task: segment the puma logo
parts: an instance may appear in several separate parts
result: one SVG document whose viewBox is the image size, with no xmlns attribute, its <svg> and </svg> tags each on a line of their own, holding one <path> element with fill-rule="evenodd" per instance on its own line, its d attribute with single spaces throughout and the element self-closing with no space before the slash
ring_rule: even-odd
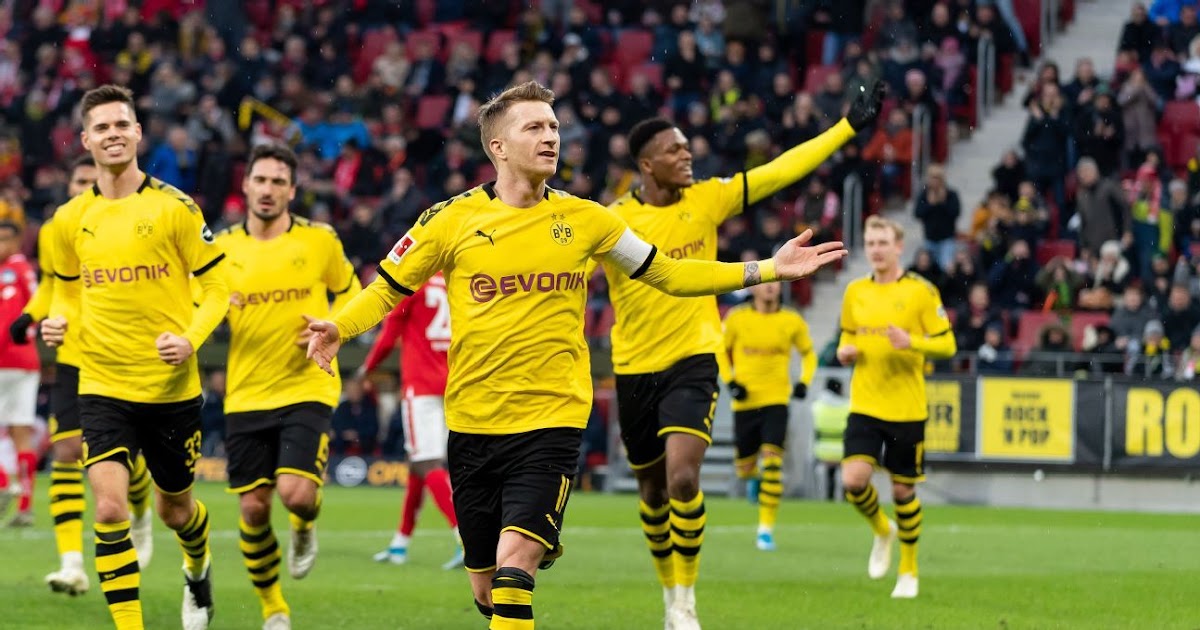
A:
<svg viewBox="0 0 1200 630">
<path fill-rule="evenodd" d="M 494 241 L 493 236 L 496 230 L 492 230 L 491 234 L 486 234 L 481 230 L 476 230 L 475 235 L 480 237 L 485 238 L 494 246 L 495 245 Z"/>
<path fill-rule="evenodd" d="M 92 236 L 95 237 L 95 235 L 93 231 L 86 227 L 82 227 L 81 230 L 82 232 Z"/>
</svg>

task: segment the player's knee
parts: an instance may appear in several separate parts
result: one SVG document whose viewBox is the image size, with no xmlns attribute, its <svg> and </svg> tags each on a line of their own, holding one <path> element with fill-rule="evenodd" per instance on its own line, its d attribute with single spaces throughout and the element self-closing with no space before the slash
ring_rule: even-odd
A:
<svg viewBox="0 0 1200 630">
<path fill-rule="evenodd" d="M 54 443 L 53 446 L 53 456 L 55 462 L 64 463 L 79 463 L 82 459 L 82 441 L 78 438 L 68 438 Z"/>
<path fill-rule="evenodd" d="M 699 492 L 699 478 L 698 471 L 688 468 L 669 471 L 668 476 L 668 493 L 670 497 L 679 500 L 689 500 L 695 497 Z"/>
<path fill-rule="evenodd" d="M 306 515 L 315 509 L 317 490 L 315 484 L 296 483 L 296 484 L 281 485 L 279 489 L 280 499 L 288 511 L 302 516 Z"/>
<path fill-rule="evenodd" d="M 643 484 L 639 488 L 640 499 L 649 506 L 656 507 L 667 505 L 669 497 L 668 498 L 667 488 L 656 485 Z"/>
<path fill-rule="evenodd" d="M 265 501 L 260 500 L 258 497 L 247 494 L 242 496 L 240 506 L 241 518 L 247 524 L 253 527 L 258 527 L 267 524 L 270 519 L 270 504 L 269 499 Z"/>
<path fill-rule="evenodd" d="M 892 485 L 893 497 L 895 501 L 906 501 L 915 496 L 915 487 L 910 484 L 894 482 Z"/>
<path fill-rule="evenodd" d="M 193 505 L 189 495 L 172 496 L 168 495 L 161 495 L 161 499 L 157 505 L 159 517 L 166 526 L 173 530 L 182 529 L 187 523 L 192 515 Z"/>
<path fill-rule="evenodd" d="M 117 523 L 130 519 L 129 509 L 127 500 L 123 497 L 107 496 L 98 496 L 95 497 L 95 521 L 101 523 Z"/>
</svg>

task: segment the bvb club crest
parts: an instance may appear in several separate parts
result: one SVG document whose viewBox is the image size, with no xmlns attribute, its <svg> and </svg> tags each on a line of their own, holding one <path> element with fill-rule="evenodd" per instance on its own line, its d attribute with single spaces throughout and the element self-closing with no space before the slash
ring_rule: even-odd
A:
<svg viewBox="0 0 1200 630">
<path fill-rule="evenodd" d="M 560 214 L 556 213 L 552 215 L 553 222 L 551 228 L 551 235 L 553 240 L 557 243 L 564 246 L 568 245 L 573 242 L 574 236 L 573 228 L 569 224 L 565 222 L 565 214 Z"/>
<path fill-rule="evenodd" d="M 138 237 L 144 239 L 151 237 L 154 232 L 154 226 L 152 222 L 148 221 L 139 221 L 135 228 L 135 232 Z"/>
</svg>

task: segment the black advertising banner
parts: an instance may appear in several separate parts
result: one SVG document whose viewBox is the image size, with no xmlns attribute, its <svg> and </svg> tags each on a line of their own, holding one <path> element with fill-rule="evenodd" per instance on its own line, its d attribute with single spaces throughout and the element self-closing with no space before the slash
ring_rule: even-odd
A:
<svg viewBox="0 0 1200 630">
<path fill-rule="evenodd" d="M 1104 381 L 1076 381 L 1075 408 L 1076 464 L 1095 468 L 1103 465 L 1106 442 L 1105 429 L 1109 404 Z"/>
<path fill-rule="evenodd" d="M 927 403 L 929 411 L 929 419 L 926 426 L 925 443 L 926 458 L 932 461 L 974 461 L 976 457 L 976 387 L 974 378 L 946 376 L 939 376 L 927 380 Z"/>
<path fill-rule="evenodd" d="M 373 457 L 347 456 L 335 456 L 330 458 L 326 473 L 326 483 L 350 487 L 358 486 L 403 487 L 408 483 L 408 466 L 405 461 Z M 197 480 L 220 482 L 227 481 L 226 468 L 226 459 L 218 457 L 204 457 L 197 461 L 196 472 Z"/>
<path fill-rule="evenodd" d="M 1193 385 L 1164 382 L 1127 382 L 1113 381 L 1112 388 L 1113 420 L 1112 441 L 1112 470 L 1195 469 L 1200 466 L 1200 394 Z"/>
</svg>

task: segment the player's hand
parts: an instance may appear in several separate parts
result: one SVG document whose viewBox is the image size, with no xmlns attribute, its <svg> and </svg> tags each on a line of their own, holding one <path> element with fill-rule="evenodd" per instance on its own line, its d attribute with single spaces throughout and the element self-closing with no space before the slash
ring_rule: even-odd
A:
<svg viewBox="0 0 1200 630">
<path fill-rule="evenodd" d="M 894 325 L 889 325 L 887 331 L 888 338 L 894 348 L 900 350 L 905 350 L 911 348 L 911 337 L 908 332 Z"/>
<path fill-rule="evenodd" d="M 52 348 L 60 346 L 63 342 L 68 323 L 65 317 L 59 316 L 45 319 L 42 323 L 41 328 L 42 339 L 47 346 Z"/>
<path fill-rule="evenodd" d="M 883 100 L 886 93 L 885 82 L 877 79 L 868 90 L 860 85 L 860 91 L 851 105 L 846 118 L 853 129 L 858 132 L 873 125 L 881 113 Z"/>
<path fill-rule="evenodd" d="M 315 361 L 322 370 L 333 376 L 332 362 L 336 356 L 341 344 L 340 334 L 336 325 L 329 321 L 321 320 L 306 315 L 305 318 L 308 322 L 308 329 L 311 333 L 307 350 L 307 358 Z"/>
<path fill-rule="evenodd" d="M 9 330 L 10 336 L 14 344 L 19 345 L 24 345 L 29 343 L 28 329 L 33 324 L 33 319 L 31 315 L 27 313 L 22 313 L 10 326 Z"/>
<path fill-rule="evenodd" d="M 748 395 L 746 388 L 741 384 L 736 381 L 730 381 L 727 385 L 732 397 L 738 401 L 742 401 L 746 399 Z"/>
<path fill-rule="evenodd" d="M 194 349 L 190 341 L 183 337 L 169 332 L 163 332 L 156 340 L 156 345 L 160 359 L 166 363 L 173 366 L 177 366 L 183 363 L 194 353 Z"/>
<path fill-rule="evenodd" d="M 786 281 L 798 280 L 810 276 L 823 267 L 835 263 L 849 254 L 841 241 L 833 241 L 811 246 L 805 246 L 813 237 L 813 231 L 807 228 L 803 233 L 784 244 L 774 256 L 776 271 L 779 280 Z M 755 283 L 747 282 L 747 287 Z"/>
<path fill-rule="evenodd" d="M 802 382 L 797 382 L 794 386 L 792 393 L 792 397 L 799 399 L 805 399 L 807 396 L 807 385 Z"/>
<path fill-rule="evenodd" d="M 842 345 L 837 348 L 837 360 L 843 365 L 850 365 L 856 362 L 858 352 L 856 346 L 852 345 Z"/>
</svg>

